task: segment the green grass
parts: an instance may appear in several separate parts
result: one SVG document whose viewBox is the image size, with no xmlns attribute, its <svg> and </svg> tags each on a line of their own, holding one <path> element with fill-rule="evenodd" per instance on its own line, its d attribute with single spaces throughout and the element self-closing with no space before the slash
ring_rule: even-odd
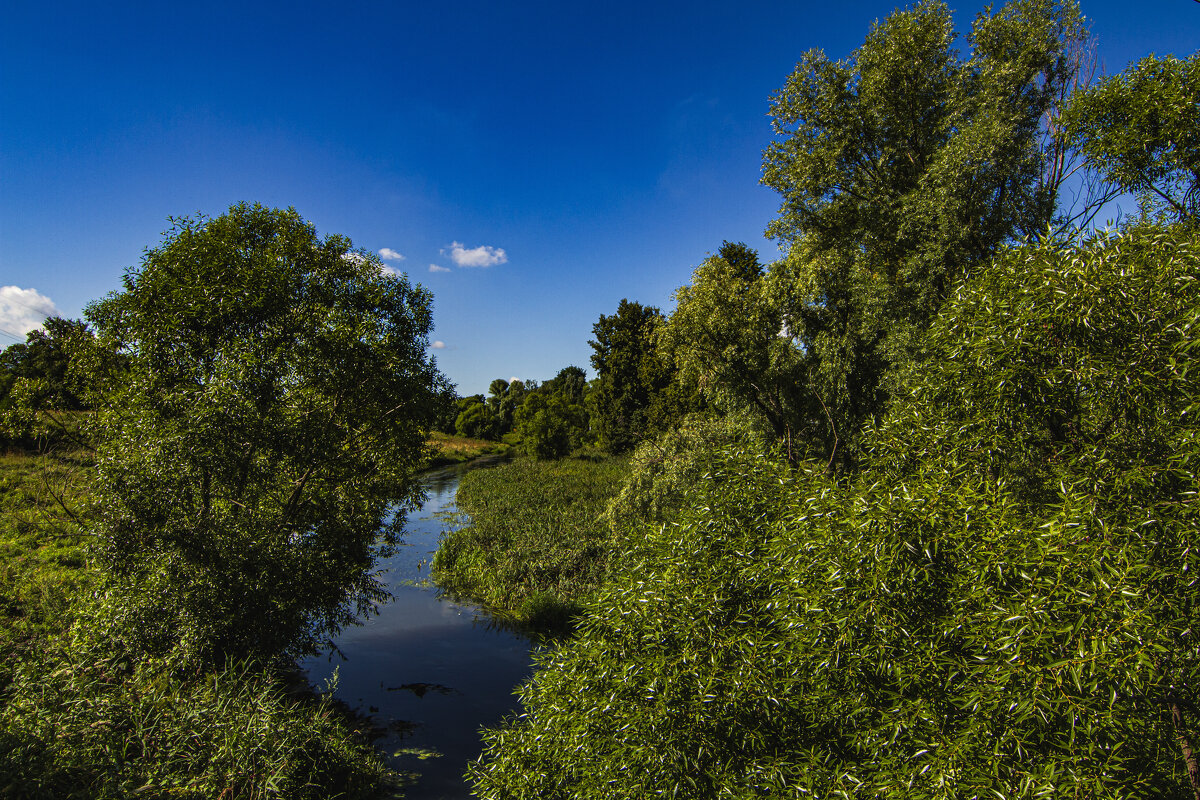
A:
<svg viewBox="0 0 1200 800">
<path fill-rule="evenodd" d="M 29 651 L 69 628 L 79 601 L 97 583 L 97 575 L 87 564 L 85 534 L 73 517 L 78 516 L 91 468 L 87 454 L 80 451 L 61 451 L 47 456 L 16 452 L 0 456 L 0 690 L 7 684 L 16 666 Z"/>
<path fill-rule="evenodd" d="M 445 537 L 433 562 L 434 582 L 450 593 L 480 603 L 498 616 L 539 631 L 562 631 L 580 611 L 582 602 L 599 588 L 604 579 L 612 549 L 611 532 L 603 517 L 606 505 L 619 489 L 628 469 L 625 459 L 540 461 L 524 458 L 495 468 L 470 472 L 462 478 L 456 502 L 466 524 Z"/>
</svg>

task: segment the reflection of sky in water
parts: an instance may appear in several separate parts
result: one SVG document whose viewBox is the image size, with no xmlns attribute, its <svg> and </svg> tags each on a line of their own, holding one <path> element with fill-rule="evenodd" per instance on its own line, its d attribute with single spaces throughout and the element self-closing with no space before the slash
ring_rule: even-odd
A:
<svg viewBox="0 0 1200 800">
<path fill-rule="evenodd" d="M 398 728 L 378 743 L 387 754 L 402 748 L 428 748 L 442 753 L 443 757 L 421 761 L 409 755 L 392 759 L 395 768 L 421 772 L 421 779 L 404 794 L 413 800 L 471 797 L 462 776 L 467 763 L 479 755 L 479 728 L 492 725 L 517 709 L 513 691 L 530 673 L 530 642 L 495 626 L 485 614 L 470 606 L 438 598 L 435 588 L 409 585 L 428 577 L 429 565 L 444 524 L 435 514 L 453 509 L 453 497 L 462 468 L 448 468 L 427 475 L 428 498 L 423 508 L 411 515 L 396 554 L 380 563 L 381 577 L 395 597 L 362 625 L 346 629 L 336 640 L 345 660 L 334 654 L 307 659 L 300 664 L 318 687 L 337 669 L 339 682 L 337 696 L 359 710 L 371 713 L 378 723 Z"/>
</svg>

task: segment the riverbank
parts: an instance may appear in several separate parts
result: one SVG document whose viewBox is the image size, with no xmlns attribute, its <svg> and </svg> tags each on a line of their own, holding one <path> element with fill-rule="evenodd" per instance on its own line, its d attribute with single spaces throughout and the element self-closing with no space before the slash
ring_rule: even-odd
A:
<svg viewBox="0 0 1200 800">
<path fill-rule="evenodd" d="M 48 454 L 16 446 L 0 454 L 0 567 L 0 646 L 6 657 L 0 664 L 0 690 L 6 684 L 17 657 L 37 640 L 57 635 L 68 629 L 76 601 L 92 590 L 99 578 L 87 561 L 86 534 L 79 517 L 88 498 L 93 462 L 88 451 L 61 442 Z M 428 469 L 464 463 L 484 456 L 506 454 L 510 447 L 504 443 L 460 437 L 433 432 L 428 443 L 436 452 Z"/>
<path fill-rule="evenodd" d="M 429 581 L 429 563 L 441 541 L 462 475 L 493 469 L 503 457 L 483 457 L 466 464 L 430 470 L 421 477 L 427 496 L 421 508 L 407 513 L 401 543 L 391 555 L 377 561 L 376 576 L 393 597 L 377 606 L 359 625 L 349 626 L 333 638 L 336 649 L 300 662 L 311 684 L 319 685 L 336 671 L 338 682 L 335 697 L 366 716 L 383 735 L 374 743 L 390 767 L 414 779 L 403 791 L 409 800 L 470 800 L 471 790 L 463 775 L 482 750 L 480 729 L 498 725 L 505 718 L 521 711 L 513 690 L 531 676 L 533 644 L 528 637 L 500 623 L 473 604 L 451 600 Z"/>
<path fill-rule="evenodd" d="M 449 593 L 480 604 L 497 617 L 540 632 L 566 632 L 588 598 L 602 585 L 612 549 L 611 531 L 604 518 L 605 509 L 622 485 L 629 464 L 623 459 L 539 461 L 521 457 L 511 463 L 467 474 L 459 487 L 457 505 L 464 524 L 444 537 L 433 563 L 434 582 Z"/>
<path fill-rule="evenodd" d="M 117 798 L 139 787 L 157 787 L 183 797 L 212 797 L 230 789 L 238 796 L 267 796 L 270 787 L 289 787 L 279 797 L 371 796 L 382 787 L 399 788 L 395 762 L 371 745 L 373 733 L 334 705 L 331 697 L 296 692 L 294 675 L 257 664 L 238 663 L 202 676 L 178 674 L 169 663 L 132 665 L 99 637 L 75 637 L 70 626 L 81 614 L 96 613 L 90 597 L 102 578 L 89 563 L 85 519 L 93 464 L 86 451 L 61 447 L 51 455 L 16 451 L 0 456 L 0 626 L 0 775 L 0 791 L 33 798 Z M 434 434 L 430 443 L 439 452 L 432 464 L 457 464 L 509 451 L 500 443 Z M 513 676 L 495 692 L 498 704 L 507 703 L 528 667 L 528 647 L 505 642 Z M 467 681 L 450 671 L 428 671 L 435 677 L 396 678 L 397 685 L 422 686 Z M 429 562 L 441 525 L 436 522 L 428 546 L 403 548 L 400 556 Z M 464 726 L 477 753 L 479 726 L 497 724 L 505 708 Z M 471 695 L 454 693 L 436 698 L 442 704 L 477 700 Z M 399 764 L 401 773 L 428 772 L 429 762 Z M 413 648 L 405 647 L 404 666 L 413 668 Z M 445 779 L 460 781 L 461 764 Z M 411 754 L 413 745 L 386 742 Z M 253 733 L 267 728 L 273 732 L 266 740 Z M 454 635 L 473 636 L 470 624 Z M 458 667 L 477 663 L 456 656 Z M 493 650 L 484 659 L 494 665 L 498 657 Z"/>
<path fill-rule="evenodd" d="M 484 456 L 508 454 L 512 447 L 502 442 L 468 438 L 434 431 L 430 435 L 429 444 L 436 451 L 427 468 L 431 469 L 465 463 Z"/>
<path fill-rule="evenodd" d="M 14 446 L 0 454 L 0 567 L 0 646 L 6 657 L 0 664 L 0 690 L 6 684 L 17 656 L 37 640 L 57 635 L 68 629 L 76 600 L 92 590 L 99 577 L 87 564 L 86 534 L 78 519 L 88 498 L 93 462 L 89 452 L 61 441 L 49 453 L 39 453 L 29 447 Z M 428 469 L 464 463 L 488 455 L 507 454 L 510 445 L 433 432 L 428 442 L 435 452 Z"/>
</svg>

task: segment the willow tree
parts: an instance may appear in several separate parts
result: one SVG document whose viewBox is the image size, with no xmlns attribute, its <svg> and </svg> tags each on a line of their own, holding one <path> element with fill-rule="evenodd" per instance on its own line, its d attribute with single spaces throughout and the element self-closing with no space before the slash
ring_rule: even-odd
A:
<svg viewBox="0 0 1200 800">
<path fill-rule="evenodd" d="M 796 420 L 804 418 L 797 406 L 808 400 L 803 394 L 805 358 L 785 333 L 783 310 L 769 275 L 765 276 L 756 252 L 741 243 L 725 242 L 717 253 L 704 260 L 692 274 L 692 283 L 675 291 L 676 309 L 656 333 L 661 357 L 677 364 L 677 381 L 696 388 L 712 408 L 724 414 L 748 414 L 761 421 L 777 439 L 787 444 L 790 452 L 797 433 Z"/>
<path fill-rule="evenodd" d="M 573 641 L 544 655 L 522 696 L 525 713 L 487 735 L 484 759 L 471 770 L 482 798 L 805 797 L 1006 797 L 1183 798 L 1200 793 L 1200 658 L 1194 641 L 1198 614 L 1195 486 L 1200 475 L 1200 387 L 1191 364 L 1200 348 L 1200 242 L 1193 228 L 1140 228 L 1066 247 L 1048 243 L 1012 249 L 956 292 L 929 330 L 927 358 L 906 376 L 912 391 L 894 403 L 883 426 L 867 432 L 861 472 L 832 479 L 819 464 L 789 469 L 748 441 L 713 454 L 670 523 L 635 527 Z"/>
<path fill-rule="evenodd" d="M 1049 0 L 1014 0 L 997 11 L 980 14 L 965 40 L 969 53 L 960 55 L 949 9 L 940 2 L 925 2 L 876 24 L 861 47 L 845 60 L 833 61 L 818 49 L 806 53 L 773 101 L 771 114 L 777 139 L 764 153 L 762 181 L 782 194 L 780 214 L 767 230 L 790 254 L 771 271 L 783 298 L 787 330 L 808 361 L 809 391 L 820 400 L 802 406 L 809 415 L 792 424 L 822 442 L 826 452 L 849 454 L 864 423 L 882 411 L 894 389 L 885 376 L 915 353 L 922 333 L 960 277 L 989 260 L 1005 242 L 1044 231 L 1055 213 L 1058 185 L 1047 156 L 1044 118 L 1072 82 L 1079 63 L 1072 55 L 1084 33 L 1075 3 Z"/>
<path fill-rule="evenodd" d="M 1200 53 L 1186 59 L 1149 57 L 1073 96 L 1064 118 L 1064 125 L 1091 167 L 1125 191 L 1138 195 L 1145 210 L 1180 219 L 1195 219 L 1200 210 Z"/>
</svg>

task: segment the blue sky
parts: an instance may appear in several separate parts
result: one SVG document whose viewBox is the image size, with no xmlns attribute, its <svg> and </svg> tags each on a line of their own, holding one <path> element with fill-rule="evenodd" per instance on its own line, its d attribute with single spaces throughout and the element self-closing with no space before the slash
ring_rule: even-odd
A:
<svg viewBox="0 0 1200 800">
<path fill-rule="evenodd" d="M 0 288 L 0 347 L 48 312 L 78 317 L 87 303 L 119 287 L 122 273 L 160 240 L 168 216 L 202 211 L 215 216 L 240 200 L 296 209 L 323 233 L 342 233 L 368 251 L 393 250 L 405 259 L 388 261 L 434 293 L 438 363 L 463 394 L 483 392 L 494 377 L 548 378 L 570 363 L 589 369 L 591 326 L 626 298 L 670 310 L 672 293 L 724 239 L 754 245 L 768 261 L 778 252 L 761 234 L 779 208 L 776 194 L 759 184 L 762 150 L 769 142 L 768 100 L 809 47 L 842 58 L 862 42 L 872 22 L 894 10 L 894 2 L 504 2 L 82 3 L 0 1 Z M 1200 46 L 1200 4 L 1191 0 L 1143 0 L 1139 3 L 1082 0 L 1107 73 L 1151 52 L 1187 56 Z M 983 4 L 952 3 L 961 31 Z"/>
</svg>

